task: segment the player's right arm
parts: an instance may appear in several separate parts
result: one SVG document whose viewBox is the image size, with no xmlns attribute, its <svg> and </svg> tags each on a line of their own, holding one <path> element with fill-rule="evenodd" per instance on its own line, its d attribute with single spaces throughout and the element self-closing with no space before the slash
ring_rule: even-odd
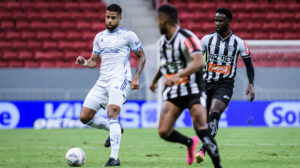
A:
<svg viewBox="0 0 300 168">
<path fill-rule="evenodd" d="M 159 69 L 156 74 L 152 81 L 151 85 L 150 86 L 150 90 L 154 92 L 155 92 L 156 88 L 157 90 L 158 84 L 157 83 L 160 78 L 161 78 L 163 74 L 161 73 L 160 68 Z"/>
<path fill-rule="evenodd" d="M 90 58 L 91 59 L 86 60 L 84 57 L 80 56 L 78 56 L 75 63 L 79 65 L 81 65 L 85 66 L 89 68 L 95 68 L 99 62 L 100 60 L 100 59 L 99 55 L 95 54 L 92 54 Z"/>
<path fill-rule="evenodd" d="M 100 52 L 101 50 L 99 44 L 98 46 L 98 41 L 101 35 L 101 33 L 98 33 L 95 37 L 93 43 L 93 51 L 90 58 L 87 60 L 83 57 L 82 56 L 78 56 L 75 63 L 81 65 L 85 66 L 89 68 L 95 68 L 99 62 L 100 60 Z"/>
</svg>

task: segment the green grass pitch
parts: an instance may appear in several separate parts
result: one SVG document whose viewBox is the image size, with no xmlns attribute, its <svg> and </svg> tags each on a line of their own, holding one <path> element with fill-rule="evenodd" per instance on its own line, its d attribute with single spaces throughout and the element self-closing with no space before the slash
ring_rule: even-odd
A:
<svg viewBox="0 0 300 168">
<path fill-rule="evenodd" d="M 0 168 L 52 168 L 69 167 L 66 163 L 65 158 L 65 154 L 70 147 L 80 147 L 85 151 L 87 160 L 83 167 L 95 168 L 100 167 L 107 161 L 110 153 L 110 149 L 103 146 L 104 142 L 108 135 L 107 131 L 92 129 L 70 129 L 48 130 L 40 130 L 25 129 L 21 130 L 0 130 Z M 300 128 L 220 128 L 219 132 L 216 139 L 218 143 L 222 162 L 224 168 L 300 168 Z M 125 129 L 121 142 L 120 157 L 121 167 L 128 168 L 179 168 L 192 167 L 209 168 L 213 167 L 210 158 L 206 157 L 205 161 L 200 164 L 195 163 L 190 166 L 185 163 L 186 151 L 185 146 L 178 144 L 165 142 L 158 137 L 157 129 Z M 189 136 L 195 135 L 193 128 L 180 128 L 179 131 Z"/>
</svg>

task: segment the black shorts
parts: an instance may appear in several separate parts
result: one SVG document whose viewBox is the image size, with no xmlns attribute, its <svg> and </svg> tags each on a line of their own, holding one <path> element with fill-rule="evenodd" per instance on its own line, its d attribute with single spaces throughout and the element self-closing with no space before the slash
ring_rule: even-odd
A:
<svg viewBox="0 0 300 168">
<path fill-rule="evenodd" d="M 228 105 L 232 97 L 234 85 L 234 80 L 223 80 L 221 81 L 209 83 L 206 83 L 206 87 L 207 103 L 207 110 L 209 111 L 211 104 L 212 99 L 217 99 L 221 101 L 226 104 L 226 106 Z"/>
<path fill-rule="evenodd" d="M 187 108 L 191 108 L 191 106 L 195 104 L 199 104 L 203 106 L 204 107 L 206 107 L 206 96 L 205 92 L 200 93 L 202 94 L 194 94 L 185 96 L 181 96 L 176 98 L 170 99 L 165 100 L 168 101 L 180 108 L 182 110 L 186 109 Z"/>
</svg>

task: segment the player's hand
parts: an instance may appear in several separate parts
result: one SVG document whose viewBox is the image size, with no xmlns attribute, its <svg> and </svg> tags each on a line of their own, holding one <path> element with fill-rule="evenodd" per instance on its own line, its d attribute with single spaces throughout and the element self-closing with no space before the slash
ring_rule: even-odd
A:
<svg viewBox="0 0 300 168">
<path fill-rule="evenodd" d="M 255 95 L 254 88 L 253 84 L 249 84 L 247 89 L 246 90 L 246 94 L 248 97 L 249 93 L 250 95 L 249 101 L 251 102 L 255 99 Z"/>
<path fill-rule="evenodd" d="M 83 65 L 86 60 L 84 57 L 80 56 L 78 56 L 75 63 L 79 65 Z"/>
<path fill-rule="evenodd" d="M 158 86 L 159 85 L 155 82 L 152 82 L 150 86 L 151 87 L 149 87 L 152 92 L 155 92 Z"/>
<path fill-rule="evenodd" d="M 182 79 L 183 78 L 180 78 L 178 74 L 175 74 L 175 75 L 166 79 L 165 84 L 167 86 L 171 86 L 175 84 L 176 83 L 180 82 Z"/>
<path fill-rule="evenodd" d="M 138 90 L 140 85 L 139 84 L 139 78 L 134 76 L 131 82 L 131 90 Z"/>
</svg>

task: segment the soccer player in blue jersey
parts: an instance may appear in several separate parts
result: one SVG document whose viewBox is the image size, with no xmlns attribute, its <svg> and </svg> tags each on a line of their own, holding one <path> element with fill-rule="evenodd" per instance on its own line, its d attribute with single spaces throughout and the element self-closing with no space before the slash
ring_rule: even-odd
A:
<svg viewBox="0 0 300 168">
<path fill-rule="evenodd" d="M 95 68 L 101 59 L 100 76 L 98 80 L 85 99 L 80 116 L 81 122 L 96 128 L 103 128 L 110 131 L 110 135 L 111 152 L 108 162 L 103 166 L 120 166 L 120 161 L 118 156 L 121 138 L 121 128 L 119 122 L 119 118 L 120 110 L 127 97 L 127 92 L 131 89 L 139 89 L 139 79 L 146 60 L 140 41 L 135 33 L 120 26 L 122 10 L 118 4 L 111 4 L 106 9 L 105 24 L 106 22 L 107 29 L 98 33 L 94 39 L 92 56 L 87 60 L 81 56 L 77 57 L 76 63 L 89 68 Z M 130 66 L 130 50 L 134 51 L 138 59 L 138 64 L 135 73 L 132 78 Z M 108 121 L 95 115 L 100 108 L 101 107 L 107 108 Z"/>
</svg>

